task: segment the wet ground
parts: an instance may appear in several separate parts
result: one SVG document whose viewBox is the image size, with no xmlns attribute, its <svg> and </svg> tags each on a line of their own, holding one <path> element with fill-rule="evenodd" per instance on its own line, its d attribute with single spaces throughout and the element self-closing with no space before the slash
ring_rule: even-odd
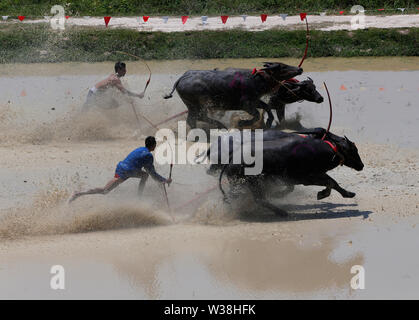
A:
<svg viewBox="0 0 419 320">
<path fill-rule="evenodd" d="M 323 80 L 327 83 L 333 102 L 332 132 L 345 135 L 356 142 L 365 165 L 364 171 L 357 172 L 343 166 L 330 173 L 345 188 L 358 194 L 352 199 L 343 199 L 336 193 L 321 201 L 315 199 L 318 187 L 298 187 L 288 198 L 273 200 L 290 213 L 289 219 L 279 218 L 257 207 L 249 197 L 232 207 L 224 204 L 217 188 L 207 193 L 217 182 L 217 178 L 205 174 L 206 165 L 175 165 L 173 171 L 174 183 L 167 189 L 172 213 L 167 209 L 162 190 L 151 180 L 145 189 L 146 201 L 138 200 L 136 194 L 137 180 L 129 180 L 106 196 L 87 196 L 70 205 L 65 202 L 73 190 L 100 186 L 113 176 L 114 166 L 143 141 L 144 136 L 155 132 L 141 116 L 138 125 L 128 100 L 122 99 L 120 109 L 106 111 L 98 109 L 82 116 L 79 112 L 88 88 L 112 70 L 112 64 L 1 65 L 0 129 L 0 298 L 137 298 L 144 299 L 263 298 L 270 299 L 293 298 L 417 298 L 419 294 L 419 260 L 416 254 L 419 237 L 416 229 L 419 199 L 419 178 L 416 167 L 419 162 L 418 93 L 419 60 L 415 58 L 380 58 L 376 59 L 309 59 L 304 63 L 305 75 L 298 78 L 311 77 L 324 97 Z M 145 99 L 134 101 L 138 113 L 157 123 L 185 109 L 178 95 L 168 101 L 161 98 L 185 70 L 233 66 L 258 67 L 263 60 L 253 60 L 151 62 L 152 80 Z M 327 127 L 329 107 L 326 99 L 322 104 L 296 103 L 287 107 L 286 119 L 301 117 L 303 125 Z M 147 78 L 146 67 L 140 63 L 128 63 L 128 72 L 124 84 L 134 91 L 141 91 Z M 51 265 L 63 265 L 66 272 L 66 289 L 61 291 L 50 290 Z M 362 265 L 365 269 L 365 290 L 352 290 L 350 285 L 352 265 Z M 169 165 L 157 165 L 157 170 L 166 176 L 169 171 Z M 171 121 L 167 127 L 176 128 L 176 121 Z M 287 59 L 287 64 L 299 62 Z"/>
</svg>

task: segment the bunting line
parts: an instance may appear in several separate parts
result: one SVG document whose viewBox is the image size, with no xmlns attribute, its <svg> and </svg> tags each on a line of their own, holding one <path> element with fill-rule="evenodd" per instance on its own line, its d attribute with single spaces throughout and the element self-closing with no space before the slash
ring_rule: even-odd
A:
<svg viewBox="0 0 419 320">
<path fill-rule="evenodd" d="M 325 10 L 320 12 L 316 11 L 305 11 L 299 13 L 302 22 L 306 15 L 316 15 L 325 16 L 329 14 L 334 15 L 344 15 L 355 16 L 350 10 L 346 9 L 347 10 Z M 380 13 L 378 12 L 400 11 L 403 15 L 407 11 L 412 11 L 416 9 L 416 12 L 419 13 L 419 8 L 386 8 L 366 9 L 362 12 L 375 12 Z M 278 17 L 285 21 L 290 15 L 287 13 L 280 13 L 279 16 L 274 14 L 260 14 L 261 23 L 267 22 L 269 16 L 270 18 Z M 221 24 L 228 24 L 229 15 L 221 15 Z M 76 16 L 72 17 L 67 15 L 64 17 L 68 20 L 70 18 L 83 18 L 87 20 L 91 18 L 91 16 L 84 16 L 80 17 Z M 30 16 L 20 15 L 16 18 L 22 22 L 26 19 L 30 19 Z M 202 25 L 208 24 L 208 16 L 201 16 Z M 189 16 L 181 16 L 181 20 L 182 24 L 186 24 Z M 108 26 L 111 16 L 104 16 L 105 25 Z M 5 15 L 1 17 L 3 21 L 11 21 L 10 16 Z M 150 16 L 142 16 L 143 23 L 148 23 Z M 168 23 L 169 16 L 162 16 L 161 19 L 163 19 L 164 23 Z M 249 16 L 245 14 L 240 15 L 245 23 Z M 44 19 L 48 21 L 51 19 L 51 16 L 44 16 Z M 137 17 L 140 23 L 140 17 Z"/>
</svg>

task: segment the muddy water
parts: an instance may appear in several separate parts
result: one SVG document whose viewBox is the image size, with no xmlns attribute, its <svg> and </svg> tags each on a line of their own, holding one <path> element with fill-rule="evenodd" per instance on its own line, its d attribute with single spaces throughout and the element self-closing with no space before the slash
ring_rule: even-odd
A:
<svg viewBox="0 0 419 320">
<path fill-rule="evenodd" d="M 419 115 L 417 102 L 419 66 L 419 58 L 370 58 L 366 59 L 308 59 L 304 65 L 306 76 L 311 76 L 325 97 L 321 82 L 326 81 L 334 102 L 332 131 L 347 136 L 357 142 L 366 167 L 360 174 L 342 166 L 333 172 L 333 177 L 345 187 L 358 194 L 355 199 L 343 199 L 335 193 L 323 201 L 314 200 L 318 187 L 298 187 L 289 197 L 276 201 L 291 213 L 289 219 L 280 219 L 254 205 L 250 198 L 231 207 L 224 205 L 218 190 L 205 194 L 206 190 L 217 183 L 217 179 L 205 174 L 205 166 L 175 166 L 173 173 L 174 183 L 167 189 L 172 212 L 167 209 L 162 191 L 152 180 L 147 185 L 143 201 L 136 199 L 137 180 L 129 180 L 106 196 L 85 197 L 70 207 L 65 201 L 73 190 L 103 185 L 112 175 L 116 163 L 142 142 L 143 136 L 154 132 L 142 116 L 156 123 L 185 109 L 177 95 L 168 101 L 161 98 L 186 69 L 201 69 L 260 66 L 267 59 L 149 62 L 153 75 L 145 99 L 134 101 L 142 123 L 137 124 L 130 102 L 116 92 L 111 93 L 121 101 L 120 109 L 107 111 L 97 110 L 82 116 L 79 112 L 88 88 L 112 71 L 112 64 L 0 65 L 0 176 L 0 298 L 138 298 L 142 299 L 181 298 L 195 299 L 214 298 L 417 298 L 419 285 L 418 260 L 415 253 L 419 240 L 416 232 L 419 185 L 416 166 L 419 146 L 417 121 Z M 305 103 L 290 105 L 285 114 L 289 120 L 301 115 L 304 126 L 327 126 L 329 114 L 327 101 L 319 105 Z M 128 73 L 123 83 L 133 91 L 141 91 L 148 76 L 146 67 L 140 63 L 128 63 Z M 66 290 L 56 291 L 50 289 L 51 265 L 64 265 L 66 272 Z M 352 265 L 364 265 L 366 272 L 366 290 L 352 290 L 350 285 Z M 156 168 L 165 176 L 169 171 L 168 165 Z M 297 60 L 283 59 L 285 63 L 296 64 Z M 170 122 L 167 127 L 176 127 L 176 122 Z"/>
</svg>

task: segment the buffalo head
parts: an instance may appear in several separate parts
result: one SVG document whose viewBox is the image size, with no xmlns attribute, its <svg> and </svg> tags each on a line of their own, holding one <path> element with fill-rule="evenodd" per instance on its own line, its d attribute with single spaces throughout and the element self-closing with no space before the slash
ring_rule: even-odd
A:
<svg viewBox="0 0 419 320">
<path fill-rule="evenodd" d="M 264 67 L 265 68 L 261 69 L 271 76 L 274 80 L 279 81 L 286 80 L 302 74 L 303 70 L 302 68 L 298 67 L 290 66 L 282 63 L 276 62 L 266 62 L 264 63 Z"/>
<path fill-rule="evenodd" d="M 343 136 L 345 137 L 338 140 L 341 140 L 337 143 L 339 147 L 339 152 L 343 155 L 344 159 L 344 163 L 343 164 L 358 171 L 362 171 L 364 166 L 357 149 L 356 145 L 345 136 Z"/>
<path fill-rule="evenodd" d="M 317 91 L 312 79 L 308 78 L 309 79 L 300 82 L 296 81 L 287 81 L 279 87 L 276 93 L 271 96 L 270 100 L 269 105 L 275 108 L 280 104 L 288 104 L 300 101 L 306 100 L 311 102 L 322 103 L 324 100 L 320 93 Z"/>
<path fill-rule="evenodd" d="M 308 80 L 305 80 L 301 82 L 294 84 L 299 87 L 300 90 L 297 91 L 298 96 L 305 100 L 312 102 L 321 103 L 324 101 L 324 100 L 321 94 L 317 91 L 313 81 L 312 79 L 308 77 Z"/>
</svg>

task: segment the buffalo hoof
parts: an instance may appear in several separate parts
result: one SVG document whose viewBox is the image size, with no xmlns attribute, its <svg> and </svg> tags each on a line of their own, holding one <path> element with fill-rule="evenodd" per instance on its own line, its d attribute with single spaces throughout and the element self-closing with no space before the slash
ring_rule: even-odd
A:
<svg viewBox="0 0 419 320">
<path fill-rule="evenodd" d="M 317 193 L 317 200 L 320 200 L 325 198 L 329 196 L 330 196 L 331 191 L 329 189 L 325 189 Z"/>
<path fill-rule="evenodd" d="M 231 201 L 229 197 L 225 196 L 223 198 L 223 202 L 227 204 L 231 204 Z"/>
<path fill-rule="evenodd" d="M 278 208 L 274 210 L 275 215 L 283 217 L 288 217 L 288 213 L 284 210 Z"/>
<path fill-rule="evenodd" d="M 355 197 L 356 193 L 351 192 L 347 191 L 346 194 L 343 195 L 344 198 L 351 198 Z"/>
<path fill-rule="evenodd" d="M 217 169 L 210 167 L 211 168 L 207 169 L 206 173 L 209 175 L 213 176 L 217 176 L 218 174 Z"/>
<path fill-rule="evenodd" d="M 240 120 L 238 123 L 238 127 L 240 128 L 249 127 L 253 126 L 255 122 L 249 122 L 249 120 Z"/>
</svg>

